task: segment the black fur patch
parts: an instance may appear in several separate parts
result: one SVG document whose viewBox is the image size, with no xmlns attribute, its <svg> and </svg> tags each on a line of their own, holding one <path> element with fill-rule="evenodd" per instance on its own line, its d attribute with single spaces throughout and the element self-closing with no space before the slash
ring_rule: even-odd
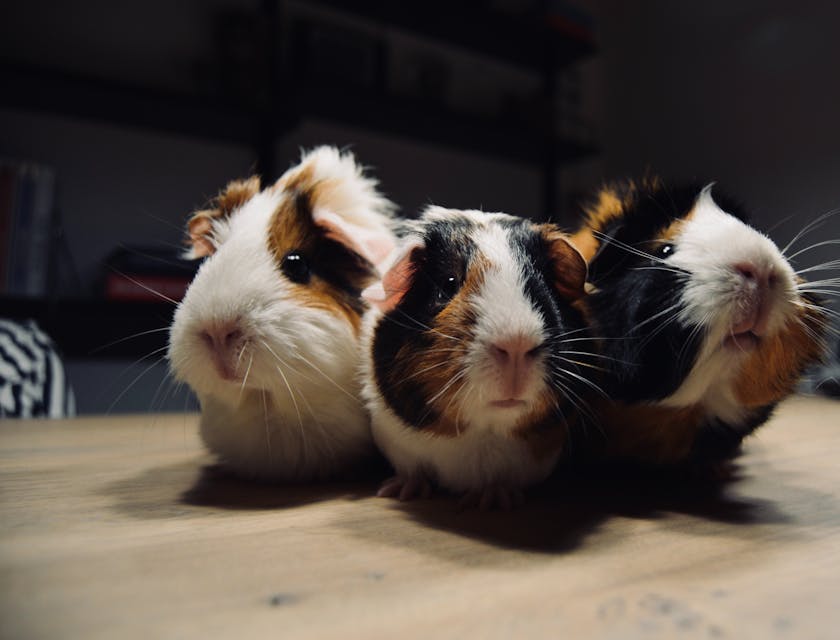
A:
<svg viewBox="0 0 840 640">
<path fill-rule="evenodd" d="M 429 329 L 438 313 L 445 307 L 436 300 L 436 291 L 446 286 L 449 278 L 455 277 L 459 283 L 463 281 L 469 265 L 475 254 L 476 246 L 468 235 L 474 224 L 466 220 L 446 220 L 428 224 L 423 232 L 424 248 L 416 250 L 412 258 L 415 270 L 410 288 L 397 306 L 382 318 L 376 328 L 373 343 L 373 354 L 377 386 L 390 407 L 405 423 L 417 428 L 422 428 L 435 422 L 440 417 L 429 406 L 418 379 L 407 379 L 413 372 L 402 367 L 398 355 L 401 350 L 422 351 L 431 348 L 432 340 Z"/>
<path fill-rule="evenodd" d="M 568 396 L 573 405 L 586 406 L 594 388 L 600 382 L 594 354 L 595 348 L 581 313 L 559 294 L 553 285 L 554 270 L 548 257 L 549 251 L 542 234 L 536 233 L 525 221 L 517 221 L 521 223 L 509 227 L 510 242 L 514 255 L 521 265 L 525 278 L 525 294 L 533 306 L 542 316 L 548 335 L 544 346 L 551 363 L 547 368 L 548 386 L 559 392 L 557 397 Z"/>
<path fill-rule="evenodd" d="M 676 391 L 693 366 L 703 335 L 693 327 L 684 327 L 676 320 L 685 279 L 681 274 L 657 268 L 664 265 L 655 256 L 659 239 L 668 227 L 683 217 L 693 208 L 699 189 L 690 187 L 676 190 L 641 190 L 633 193 L 632 202 L 621 217 L 611 221 L 601 231 L 606 237 L 589 266 L 590 280 L 598 289 L 588 300 L 594 337 L 603 339 L 601 351 L 606 357 L 602 365 L 609 370 L 606 382 L 608 394 L 616 400 L 631 402 L 661 400 Z"/>
<path fill-rule="evenodd" d="M 308 243 L 300 248 L 308 263 L 311 272 L 332 286 L 336 295 L 344 306 L 353 310 L 360 317 L 367 308 L 367 304 L 361 297 L 362 290 L 374 282 L 377 276 L 376 267 L 366 259 L 338 242 L 327 237 L 321 228 L 313 226 L 314 232 Z M 312 193 L 296 191 L 294 195 L 294 206 L 298 216 L 302 216 L 309 225 L 313 215 Z"/>
<path fill-rule="evenodd" d="M 736 427 L 719 420 L 712 420 L 705 424 L 698 433 L 689 457 L 694 461 L 700 462 L 713 461 L 735 457 L 739 452 L 742 440 L 769 419 L 776 407 L 775 403 L 754 410 L 740 423 Z"/>
<path fill-rule="evenodd" d="M 478 257 L 476 243 L 469 237 L 474 224 L 466 219 L 429 222 L 424 231 L 425 248 L 418 250 L 415 260 L 416 269 L 411 287 L 395 309 L 384 316 L 375 330 L 373 350 L 376 381 L 380 391 L 391 409 L 407 424 L 421 429 L 435 422 L 440 416 L 430 409 L 426 395 L 417 380 L 405 380 L 414 373 L 400 362 L 400 353 L 413 352 L 430 348 L 433 338 L 428 329 L 446 305 L 436 300 L 436 295 L 448 278 L 454 276 L 462 283 L 471 261 Z M 584 380 L 589 380 L 597 370 L 592 364 L 593 345 L 579 339 L 587 336 L 582 316 L 552 286 L 553 271 L 543 237 L 530 222 L 513 217 L 495 219 L 494 223 L 507 229 L 514 258 L 522 267 L 526 280 L 525 294 L 544 319 L 549 335 L 544 347 L 548 355 L 547 382 L 558 394 L 558 398 L 568 395 L 575 404 L 583 404 L 591 389 Z M 564 337 L 570 333 L 576 341 L 567 348 L 581 353 L 563 355 Z M 469 316 L 464 319 L 467 329 L 475 323 L 476 318 Z M 573 421 L 569 411 L 562 420 Z M 440 359 L 450 357 L 444 353 Z"/>
</svg>

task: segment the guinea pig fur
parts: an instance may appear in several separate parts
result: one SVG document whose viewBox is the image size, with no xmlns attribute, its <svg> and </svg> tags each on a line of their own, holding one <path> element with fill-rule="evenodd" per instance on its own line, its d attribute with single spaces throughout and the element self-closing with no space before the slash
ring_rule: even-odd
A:
<svg viewBox="0 0 840 640">
<path fill-rule="evenodd" d="M 569 430 L 574 428 L 589 386 L 587 334 L 581 316 L 570 304 L 583 294 L 586 272 L 584 260 L 554 225 L 537 225 L 505 214 L 429 207 L 395 254 L 381 282 L 364 292 L 373 305 L 365 319 L 364 394 L 371 412 L 374 439 L 396 470 L 396 476 L 383 485 L 378 495 L 406 499 L 429 492 L 432 483 L 465 495 L 465 502 L 485 507 L 508 507 L 521 500 L 521 488 L 544 479 L 555 465 Z"/>
<path fill-rule="evenodd" d="M 191 257 L 206 257 L 177 309 L 171 326 L 168 356 L 174 377 L 194 389 L 201 404 L 200 432 L 205 445 L 239 475 L 266 480 L 306 480 L 333 476 L 374 451 L 367 414 L 359 395 L 358 369 L 361 320 L 366 304 L 359 294 L 379 277 L 375 265 L 393 249 L 392 214 L 394 206 L 377 191 L 375 181 L 365 176 L 351 154 L 322 146 L 306 154 L 273 185 L 260 191 L 259 178 L 231 183 L 206 210 L 195 213 L 189 223 Z"/>
<path fill-rule="evenodd" d="M 712 192 L 712 186 L 669 189 L 656 177 L 637 183 L 630 182 L 604 187 L 588 211 L 588 220 L 572 239 L 589 263 L 590 294 L 580 303 L 603 357 L 599 364 L 607 369 L 604 386 L 611 400 L 599 406 L 603 440 L 596 448 L 608 456 L 643 462 L 674 463 L 689 459 L 714 461 L 732 456 L 745 436 L 767 420 L 777 402 L 792 392 L 805 368 L 820 360 L 825 349 L 826 312 L 773 242 L 747 224 L 739 206 Z"/>
</svg>

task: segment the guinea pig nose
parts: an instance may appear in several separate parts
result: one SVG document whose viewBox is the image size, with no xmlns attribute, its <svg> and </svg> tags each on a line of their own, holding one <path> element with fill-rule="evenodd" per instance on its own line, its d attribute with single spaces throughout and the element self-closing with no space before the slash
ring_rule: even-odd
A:
<svg viewBox="0 0 840 640">
<path fill-rule="evenodd" d="M 243 337 L 243 333 L 236 322 L 206 327 L 200 331 L 200 335 L 203 341 L 216 352 L 223 353 L 230 351 Z"/>
<path fill-rule="evenodd" d="M 734 271 L 740 275 L 744 280 L 761 288 L 765 289 L 776 281 L 776 277 L 772 269 L 762 268 L 755 264 L 750 262 L 741 262 L 733 265 Z"/>
<path fill-rule="evenodd" d="M 489 351 L 498 364 L 505 366 L 513 362 L 533 359 L 538 354 L 540 347 L 540 343 L 536 340 L 528 336 L 514 336 L 495 341 L 489 345 Z"/>
</svg>

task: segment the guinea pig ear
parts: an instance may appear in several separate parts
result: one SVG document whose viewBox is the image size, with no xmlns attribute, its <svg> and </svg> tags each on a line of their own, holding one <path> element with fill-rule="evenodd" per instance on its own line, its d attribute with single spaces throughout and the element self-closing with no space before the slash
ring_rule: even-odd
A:
<svg viewBox="0 0 840 640">
<path fill-rule="evenodd" d="M 258 176 L 254 176 L 246 180 L 232 181 L 214 198 L 210 202 L 207 209 L 194 212 L 188 222 L 189 246 L 185 256 L 189 259 L 196 259 L 213 254 L 216 248 L 211 236 L 214 220 L 229 217 L 232 213 L 260 191 L 260 180 Z"/>
<path fill-rule="evenodd" d="M 394 243 L 392 235 L 384 228 L 375 229 L 356 224 L 325 208 L 316 208 L 312 213 L 312 218 L 316 225 L 325 231 L 327 237 L 343 245 L 350 250 L 361 256 L 375 266 L 380 266 L 394 249 Z"/>
<path fill-rule="evenodd" d="M 387 313 L 396 307 L 411 287 L 417 267 L 417 260 L 421 252 L 426 248 L 422 239 L 414 238 L 394 252 L 388 262 L 392 265 L 386 270 L 381 280 L 365 289 L 362 293 L 362 298 L 374 306 Z"/>
<path fill-rule="evenodd" d="M 563 297 L 571 301 L 577 300 L 586 294 L 587 269 L 586 262 L 581 254 L 570 242 L 567 235 L 558 228 L 552 225 L 542 225 L 542 234 L 547 247 L 548 255 L 554 270 L 554 286 Z"/>
</svg>

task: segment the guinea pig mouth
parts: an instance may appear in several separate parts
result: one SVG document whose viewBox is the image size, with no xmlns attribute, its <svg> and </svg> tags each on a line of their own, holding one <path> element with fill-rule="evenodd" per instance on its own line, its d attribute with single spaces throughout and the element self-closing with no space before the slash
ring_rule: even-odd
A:
<svg viewBox="0 0 840 640">
<path fill-rule="evenodd" d="M 519 408 L 526 406 L 528 404 L 525 400 L 513 398 L 508 398 L 508 399 L 492 401 L 488 404 L 493 407 L 502 409 Z"/>
</svg>

